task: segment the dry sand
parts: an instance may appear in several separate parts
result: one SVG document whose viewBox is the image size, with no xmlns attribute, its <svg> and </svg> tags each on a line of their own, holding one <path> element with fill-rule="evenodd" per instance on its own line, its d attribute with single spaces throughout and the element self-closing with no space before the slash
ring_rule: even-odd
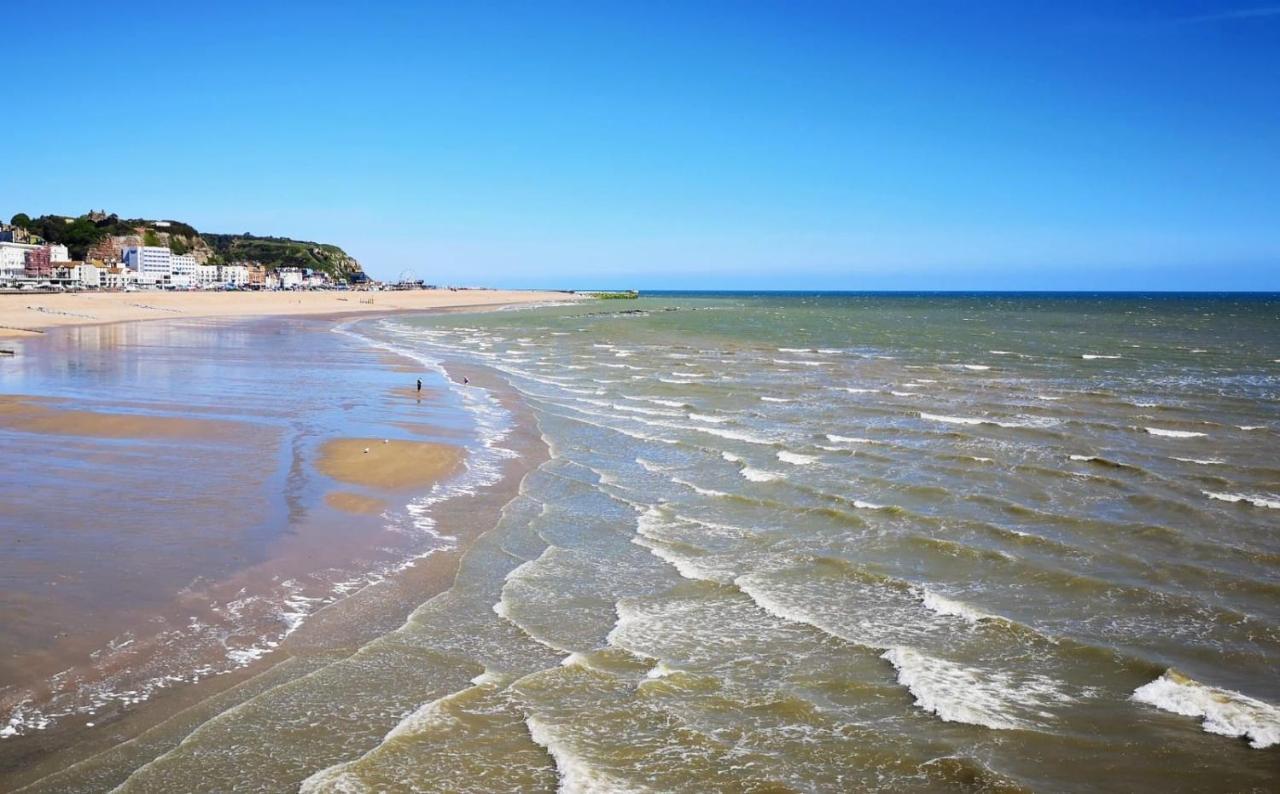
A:
<svg viewBox="0 0 1280 794">
<path fill-rule="evenodd" d="M 463 452 L 461 448 L 444 444 L 415 441 L 362 438 L 342 438 L 328 441 L 323 445 L 317 467 L 322 473 L 341 482 L 375 488 L 394 490 L 425 487 L 456 470 L 462 461 Z"/>
<path fill-rule="evenodd" d="M 528 291 L 476 290 L 415 290 L 379 292 L 345 291 L 285 292 L 120 292 L 43 294 L 35 293 L 0 295 L 0 336 L 20 336 L 59 326 L 96 324 L 125 321 L 187 317 L 234 317 L 278 315 L 372 314 L 405 311 L 572 300 L 578 297 L 568 293 Z"/>
<path fill-rule="evenodd" d="M 225 437 L 243 426 L 229 421 L 179 418 L 123 414 L 67 409 L 49 405 L 49 398 L 34 398 L 18 396 L 0 396 L 0 427 L 25 432 L 110 438 L 210 438 Z"/>
</svg>

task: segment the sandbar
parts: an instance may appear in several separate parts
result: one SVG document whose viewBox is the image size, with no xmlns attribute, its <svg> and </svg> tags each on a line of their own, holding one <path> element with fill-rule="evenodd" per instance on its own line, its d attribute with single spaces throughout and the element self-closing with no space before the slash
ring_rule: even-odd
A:
<svg viewBox="0 0 1280 794">
<path fill-rule="evenodd" d="M 455 446 L 430 442 L 363 438 L 340 438 L 324 442 L 316 468 L 326 475 L 341 482 L 375 488 L 394 490 L 426 487 L 456 470 L 462 459 L 462 450 Z"/>
<path fill-rule="evenodd" d="M 51 407 L 40 402 L 43 398 L 16 396 L 0 396 L 0 427 L 23 432 L 108 438 L 179 438 L 202 439 L 224 437 L 236 430 L 237 423 L 227 421 L 113 413 Z"/>
</svg>

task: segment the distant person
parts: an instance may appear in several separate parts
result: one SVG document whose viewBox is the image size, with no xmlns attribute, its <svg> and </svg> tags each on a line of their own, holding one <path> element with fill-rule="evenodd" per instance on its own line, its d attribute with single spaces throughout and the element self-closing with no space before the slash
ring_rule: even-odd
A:
<svg viewBox="0 0 1280 794">
<path fill-rule="evenodd" d="M 469 384 L 469 380 L 468 378 L 464 376 L 463 381 L 464 385 L 465 385 Z"/>
<path fill-rule="evenodd" d="M 422 390 L 422 382 L 420 378 L 418 378 L 416 383 L 417 393 L 420 394 Z"/>
</svg>

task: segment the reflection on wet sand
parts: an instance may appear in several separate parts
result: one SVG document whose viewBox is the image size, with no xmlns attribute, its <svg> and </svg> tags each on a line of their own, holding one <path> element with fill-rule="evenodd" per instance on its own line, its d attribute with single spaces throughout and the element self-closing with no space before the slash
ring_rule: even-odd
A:
<svg viewBox="0 0 1280 794">
<path fill-rule="evenodd" d="M 377 498 L 349 492 L 331 492 L 325 496 L 326 503 L 331 507 L 344 512 L 358 514 L 374 514 L 382 512 L 386 506 L 386 502 Z"/>
<path fill-rule="evenodd" d="M 472 435 L 470 420 L 440 375 L 406 359 L 390 369 L 387 356 L 352 335 L 334 333 L 330 320 L 269 319 L 233 322 L 176 320 L 170 322 L 63 329 L 38 339 L 15 341 L 17 355 L 0 366 L 0 390 L 15 396 L 0 397 L 0 447 L 12 473 L 0 486 L 0 511 L 7 525 L 0 546 L 0 632 L 6 647 L 0 670 L 0 787 L 7 790 L 133 735 L 296 655 L 297 638 L 322 655 L 397 624 L 418 600 L 426 579 L 445 581 L 448 551 L 456 541 L 430 532 L 435 522 L 405 505 L 459 471 Z M 428 384 L 421 399 L 390 398 L 420 377 Z M 331 609 L 366 592 L 381 593 L 358 608 Z M 334 479 L 359 488 L 334 491 Z"/>
</svg>

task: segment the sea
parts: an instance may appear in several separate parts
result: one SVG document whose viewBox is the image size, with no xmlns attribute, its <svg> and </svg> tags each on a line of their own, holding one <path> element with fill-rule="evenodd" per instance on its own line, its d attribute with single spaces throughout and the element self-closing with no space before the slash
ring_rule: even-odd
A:
<svg viewBox="0 0 1280 794">
<path fill-rule="evenodd" d="M 1280 295 L 1224 294 L 648 293 L 641 297 L 489 312 L 399 316 L 347 325 L 339 333 L 431 368 L 490 372 L 526 406 L 549 453 L 463 556 L 453 586 L 418 605 L 405 623 L 303 676 L 269 685 L 197 724 L 176 744 L 130 774 L 117 790 L 488 791 L 1274 791 L 1280 788 Z M 469 401 L 485 407 L 499 448 L 504 427 L 491 399 Z M 460 394 L 486 386 L 441 379 Z"/>
</svg>

